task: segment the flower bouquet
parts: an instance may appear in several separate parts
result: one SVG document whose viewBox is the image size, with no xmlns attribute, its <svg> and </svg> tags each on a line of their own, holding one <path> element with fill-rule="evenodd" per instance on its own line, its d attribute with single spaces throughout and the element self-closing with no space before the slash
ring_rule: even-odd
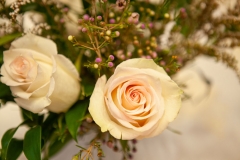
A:
<svg viewBox="0 0 240 160">
<path fill-rule="evenodd" d="M 212 14 L 217 5 L 215 1 L 181 0 L 175 1 L 167 0 L 158 2 L 127 0 L 82 0 L 82 7 L 75 7 L 80 1 L 36 0 L 17 0 L 9 4 L 5 0 L 1 0 L 0 43 L 1 54 L 0 58 L 1 68 L 0 98 L 2 103 L 13 101 L 21 107 L 23 122 L 17 126 L 6 131 L 1 140 L 1 160 L 15 160 L 23 152 L 27 159 L 32 160 L 50 159 L 56 153 L 70 140 L 75 140 L 80 151 L 68 159 L 93 159 L 97 156 L 101 160 L 105 155 L 101 145 L 106 145 L 114 151 L 122 152 L 123 159 L 131 159 L 136 151 L 135 142 L 139 140 L 159 135 L 176 117 L 181 107 L 181 100 L 187 97 L 183 92 L 185 84 L 178 84 L 171 78 L 189 62 L 199 55 L 205 55 L 222 62 L 238 73 L 235 58 L 223 50 L 226 40 L 231 40 L 231 46 L 239 45 L 238 35 L 240 30 L 239 25 L 239 10 L 235 10 L 228 15 L 220 18 L 213 18 Z M 29 127 L 23 139 L 14 139 L 14 134 L 22 124 Z M 90 139 L 87 147 L 78 145 L 79 138 L 91 132 L 95 135 Z"/>
</svg>

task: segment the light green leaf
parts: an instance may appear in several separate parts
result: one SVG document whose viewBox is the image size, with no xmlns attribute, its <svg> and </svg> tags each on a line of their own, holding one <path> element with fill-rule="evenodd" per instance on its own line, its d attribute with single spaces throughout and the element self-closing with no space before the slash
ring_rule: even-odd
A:
<svg viewBox="0 0 240 160">
<path fill-rule="evenodd" d="M 23 34 L 19 33 L 12 33 L 14 34 L 9 34 L 4 36 L 0 38 L 0 46 L 9 42 L 15 39 L 16 38 L 21 36 Z"/>
<path fill-rule="evenodd" d="M 41 126 L 37 126 L 33 128 L 32 128 L 26 133 L 23 144 L 23 149 L 24 153 L 28 160 L 41 160 Z"/>
<path fill-rule="evenodd" d="M 88 100 L 78 101 L 66 114 L 65 117 L 67 126 L 69 131 L 71 135 L 74 139 L 76 142 L 77 140 L 77 135 L 78 129 L 81 124 L 84 117 L 89 104 Z"/>
<path fill-rule="evenodd" d="M 24 141 L 20 140 L 13 138 L 10 143 L 8 148 L 7 155 L 7 160 L 15 160 L 19 157 L 23 150 L 23 142 Z"/>
</svg>

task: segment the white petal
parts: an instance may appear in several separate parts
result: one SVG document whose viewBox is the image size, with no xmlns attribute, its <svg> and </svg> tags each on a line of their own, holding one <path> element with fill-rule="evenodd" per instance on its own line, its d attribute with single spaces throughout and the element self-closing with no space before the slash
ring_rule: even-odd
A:
<svg viewBox="0 0 240 160">
<path fill-rule="evenodd" d="M 58 68 L 60 67 L 64 70 L 69 74 L 75 78 L 75 79 L 79 79 L 79 74 L 76 68 L 70 60 L 64 56 L 60 54 L 57 55 L 53 57 L 55 58 Z"/>
<path fill-rule="evenodd" d="M 162 67 L 158 66 L 152 59 L 136 58 L 132 59 L 131 59 L 121 62 L 123 63 L 120 63 L 116 69 L 117 70 L 119 68 L 123 67 L 132 68 L 147 69 L 155 70 L 164 74 L 167 75 L 167 74 Z M 116 70 L 115 72 L 117 72 Z"/>
<path fill-rule="evenodd" d="M 17 104 L 25 109 L 30 111 L 34 113 L 38 113 L 42 111 L 43 111 L 43 109 L 51 103 L 51 100 L 46 97 L 43 97 L 39 98 L 32 98 L 28 99 L 16 98 L 14 99 Z"/>
<path fill-rule="evenodd" d="M 53 77 L 55 81 L 55 85 L 50 85 L 50 89 L 54 90 L 50 96 L 50 100 L 51 98 L 52 102 L 47 108 L 51 111 L 56 113 L 65 112 L 78 100 L 80 91 L 80 86 L 79 79 L 75 79 L 78 77 L 73 77 L 69 70 L 63 70 L 67 68 L 61 68 L 61 66 L 56 66 L 58 67 L 55 73 L 53 73 Z"/>
<path fill-rule="evenodd" d="M 57 53 L 57 49 L 56 45 L 53 41 L 46 38 L 45 38 L 38 36 L 28 33 L 30 34 L 24 35 L 26 36 L 21 37 L 16 40 L 12 42 L 11 47 L 10 49 L 19 48 L 26 49 L 30 49 L 35 51 L 46 55 L 50 57 L 52 55 L 56 55 Z"/>
</svg>

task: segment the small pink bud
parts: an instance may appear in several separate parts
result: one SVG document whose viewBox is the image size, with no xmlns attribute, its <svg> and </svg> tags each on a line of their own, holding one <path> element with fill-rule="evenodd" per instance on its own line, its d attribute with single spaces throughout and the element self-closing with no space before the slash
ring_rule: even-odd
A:
<svg viewBox="0 0 240 160">
<path fill-rule="evenodd" d="M 151 22 L 148 24 L 149 28 L 153 28 L 153 23 Z"/>
<path fill-rule="evenodd" d="M 87 32 L 87 28 L 83 27 L 82 30 L 82 32 L 85 32 L 83 33 Z"/>
<path fill-rule="evenodd" d="M 120 32 L 118 31 L 115 32 L 115 33 L 118 38 L 120 36 Z"/>
<path fill-rule="evenodd" d="M 141 29 L 145 29 L 145 24 L 142 23 L 140 27 Z"/>
<path fill-rule="evenodd" d="M 84 14 L 83 17 L 83 19 L 87 21 L 88 19 L 89 21 L 90 16 L 88 14 Z"/>
<path fill-rule="evenodd" d="M 115 57 L 113 55 L 109 55 L 109 59 L 112 61 L 113 61 Z"/>
<path fill-rule="evenodd" d="M 102 16 L 97 16 L 97 20 L 102 20 Z"/>
<path fill-rule="evenodd" d="M 96 58 L 95 61 L 97 63 L 101 63 L 102 61 L 102 59 L 100 58 Z"/>
<path fill-rule="evenodd" d="M 92 17 L 90 17 L 89 20 L 90 22 L 94 22 L 94 18 Z"/>
<path fill-rule="evenodd" d="M 116 22 L 115 19 L 111 18 L 109 21 L 110 24 L 114 24 Z"/>
<path fill-rule="evenodd" d="M 111 62 L 108 62 L 108 67 L 110 67 L 110 68 L 114 66 L 115 65 Z"/>
</svg>

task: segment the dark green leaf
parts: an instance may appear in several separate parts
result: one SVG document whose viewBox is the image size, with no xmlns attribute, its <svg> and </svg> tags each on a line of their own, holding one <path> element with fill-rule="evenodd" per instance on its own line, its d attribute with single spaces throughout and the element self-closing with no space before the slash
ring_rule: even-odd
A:
<svg viewBox="0 0 240 160">
<path fill-rule="evenodd" d="M 26 119 L 28 118 L 33 121 L 33 117 L 38 115 L 36 114 L 35 114 L 29 111 L 22 108 L 21 108 L 23 115 L 23 116 L 27 116 L 23 118 Z"/>
<path fill-rule="evenodd" d="M 77 140 L 77 134 L 79 126 L 80 126 L 83 119 L 85 115 L 85 113 L 88 107 L 89 102 L 87 101 L 89 100 L 83 100 L 85 101 L 80 101 L 75 104 L 66 114 L 65 117 L 67 126 L 69 131 L 71 135 L 74 139 L 76 142 Z"/>
<path fill-rule="evenodd" d="M 14 34 L 9 34 L 4 36 L 0 38 L 0 46 L 5 44 L 15 39 L 16 38 L 21 36 L 21 33 L 12 33 Z"/>
<path fill-rule="evenodd" d="M 19 157 L 22 152 L 23 148 L 23 142 L 24 141 L 13 138 L 10 143 L 9 146 L 7 153 L 7 160 L 15 160 Z"/>
<path fill-rule="evenodd" d="M 89 84 L 85 84 L 87 85 L 84 85 L 84 93 L 86 97 L 90 96 L 92 93 L 94 89 L 94 85 Z"/>
<path fill-rule="evenodd" d="M 128 143 L 128 141 L 126 140 L 120 140 L 121 146 L 122 146 L 122 150 L 125 152 L 127 152 L 129 148 Z"/>
<path fill-rule="evenodd" d="M 2 138 L 1 142 L 2 146 L 1 155 L 2 160 L 7 160 L 7 154 L 9 147 L 10 141 L 11 143 L 12 138 L 17 130 L 19 128 L 17 127 L 15 128 L 10 129 L 6 132 L 5 133 Z"/>
<path fill-rule="evenodd" d="M 0 94 L 0 98 L 3 99 L 9 96 L 11 96 L 11 92 L 10 88 L 6 85 L 0 82 L 0 92 L 1 90 Z"/>
<path fill-rule="evenodd" d="M 23 144 L 23 149 L 24 153 L 28 160 L 41 160 L 41 126 L 37 126 L 33 128 L 32 128 L 26 133 Z"/>
</svg>

